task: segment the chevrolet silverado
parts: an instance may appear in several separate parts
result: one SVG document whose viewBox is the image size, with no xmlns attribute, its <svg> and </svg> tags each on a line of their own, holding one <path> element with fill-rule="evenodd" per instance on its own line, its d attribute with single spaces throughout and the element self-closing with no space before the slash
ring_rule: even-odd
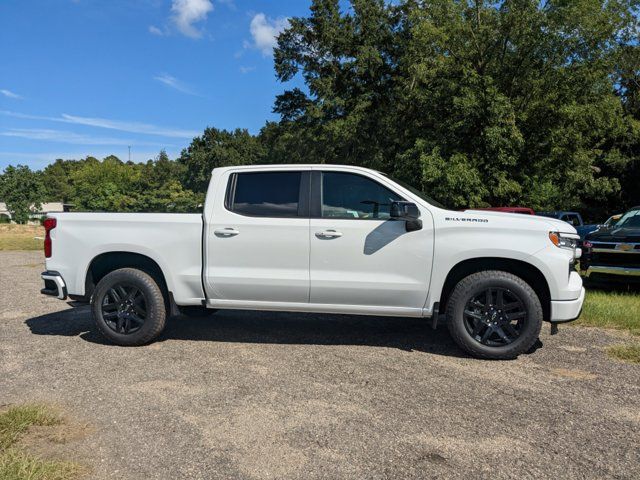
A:
<svg viewBox="0 0 640 480">
<path fill-rule="evenodd" d="M 228 166 L 213 170 L 202 214 L 124 213 L 58 213 L 46 218 L 44 294 L 91 303 L 92 316 L 99 331 L 111 342 L 125 346 L 146 344 L 159 336 L 169 315 L 193 308 L 262 310 L 432 318 L 432 325 L 443 319 L 459 347 L 478 358 L 511 359 L 530 349 L 537 341 L 543 320 L 556 325 L 579 317 L 584 298 L 584 288 L 574 265 L 580 254 L 577 231 L 568 223 L 551 218 L 490 211 L 449 211 L 419 192 L 376 171 L 352 166 L 310 165 Z"/>
</svg>

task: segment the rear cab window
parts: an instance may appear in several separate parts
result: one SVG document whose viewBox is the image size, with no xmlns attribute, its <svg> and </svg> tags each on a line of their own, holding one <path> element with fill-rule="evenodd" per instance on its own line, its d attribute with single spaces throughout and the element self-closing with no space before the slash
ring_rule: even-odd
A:
<svg viewBox="0 0 640 480">
<path fill-rule="evenodd" d="M 240 215 L 258 217 L 271 217 L 290 218 L 308 215 L 308 202 L 304 200 L 308 195 L 308 173 L 301 171 L 272 171 L 268 172 L 261 172 L 233 173 L 229 179 L 225 204 L 227 209 Z"/>
</svg>

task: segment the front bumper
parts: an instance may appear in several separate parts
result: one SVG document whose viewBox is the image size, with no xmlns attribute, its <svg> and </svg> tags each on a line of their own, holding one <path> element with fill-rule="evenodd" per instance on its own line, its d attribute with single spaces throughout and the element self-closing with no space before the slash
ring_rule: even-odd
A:
<svg viewBox="0 0 640 480">
<path fill-rule="evenodd" d="M 580 315 L 584 301 L 585 295 L 585 289 L 582 287 L 578 298 L 574 300 L 551 301 L 551 317 L 550 321 L 553 323 L 562 323 L 576 320 Z"/>
<path fill-rule="evenodd" d="M 45 284 L 45 288 L 41 289 L 40 293 L 45 295 L 54 296 L 59 299 L 63 300 L 67 298 L 67 289 L 64 280 L 59 272 L 53 271 L 46 271 L 41 274 L 41 277 Z"/>
<path fill-rule="evenodd" d="M 631 276 L 640 277 L 640 268 L 635 267 L 613 266 L 608 266 L 590 265 L 583 273 L 587 278 L 593 274 L 619 275 L 617 276 Z"/>
</svg>

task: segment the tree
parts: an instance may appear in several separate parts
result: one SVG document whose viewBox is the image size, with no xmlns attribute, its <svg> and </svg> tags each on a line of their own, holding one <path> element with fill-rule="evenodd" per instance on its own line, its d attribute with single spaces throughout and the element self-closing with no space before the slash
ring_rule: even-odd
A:
<svg viewBox="0 0 640 480">
<path fill-rule="evenodd" d="M 95 158 L 90 156 L 85 159 L 79 160 L 68 160 L 58 159 L 53 163 L 43 169 L 42 176 L 47 201 L 61 201 L 67 203 L 71 203 L 72 185 L 71 180 L 72 174 L 82 168 L 87 164 L 92 165 L 96 165 L 99 161 Z"/>
<path fill-rule="evenodd" d="M 139 166 L 125 164 L 116 157 L 106 157 L 102 162 L 89 159 L 70 175 L 71 186 L 70 199 L 75 206 L 75 210 L 102 211 L 131 211 L 136 203 L 132 194 L 137 191 L 137 184 L 140 179 L 141 170 Z"/>
<path fill-rule="evenodd" d="M 232 132 L 210 128 L 206 128 L 202 136 L 194 138 L 190 146 L 183 150 L 177 161 L 183 168 L 182 184 L 188 189 L 198 192 L 206 192 L 212 169 L 216 167 L 253 164 L 258 163 L 264 156 L 265 152 L 259 139 L 252 135 L 246 130 L 237 129 Z"/>
<path fill-rule="evenodd" d="M 637 57 L 628 52 L 636 50 L 638 0 L 588 0 L 562 1 L 506 0 L 502 2 L 442 0 L 406 0 L 391 3 L 380 0 L 352 0 L 350 9 L 342 11 L 338 0 L 313 0 L 309 17 L 290 19 L 290 27 L 279 36 L 274 58 L 277 77 L 284 82 L 301 75 L 307 91 L 295 87 L 276 97 L 274 110 L 282 116 L 279 124 L 266 126 L 261 135 L 268 144 L 270 162 L 289 157 L 315 162 L 354 163 L 382 170 L 410 183 L 453 207 L 500 205 L 522 203 L 537 208 L 573 208 L 588 205 L 598 209 L 621 200 L 620 179 L 637 158 L 638 130 L 632 111 L 637 102 Z"/>
<path fill-rule="evenodd" d="M 170 160 L 165 150 L 161 150 L 155 160 L 147 162 L 142 170 L 143 177 L 148 186 L 152 186 L 159 187 L 171 182 L 178 182 L 184 177 L 185 166 L 175 161 Z"/>
<path fill-rule="evenodd" d="M 39 210 L 45 195 L 41 174 L 33 171 L 27 166 L 23 165 L 7 166 L 0 178 L 0 198 L 6 203 L 7 209 L 11 214 L 14 221 L 18 223 L 26 223 L 32 210 Z"/>
</svg>

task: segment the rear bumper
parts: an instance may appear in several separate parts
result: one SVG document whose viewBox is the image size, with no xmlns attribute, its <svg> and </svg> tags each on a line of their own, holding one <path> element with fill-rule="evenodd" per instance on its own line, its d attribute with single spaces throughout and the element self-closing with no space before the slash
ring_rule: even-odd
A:
<svg viewBox="0 0 640 480">
<path fill-rule="evenodd" d="M 584 273 L 584 275 L 588 277 L 593 274 L 603 274 L 610 275 L 627 276 L 631 276 L 640 277 L 640 268 L 636 267 L 610 266 L 606 266 L 590 265 Z"/>
<path fill-rule="evenodd" d="M 553 323 L 562 323 L 576 320 L 580 315 L 584 301 L 585 295 L 585 289 L 583 287 L 578 298 L 574 300 L 556 301 L 551 301 L 551 317 L 550 321 Z"/>
<path fill-rule="evenodd" d="M 44 288 L 40 290 L 40 293 L 45 295 L 52 296 L 62 300 L 66 299 L 68 295 L 67 292 L 67 288 L 63 278 L 58 272 L 54 271 L 46 271 L 41 274 L 41 277 L 45 284 Z"/>
</svg>

